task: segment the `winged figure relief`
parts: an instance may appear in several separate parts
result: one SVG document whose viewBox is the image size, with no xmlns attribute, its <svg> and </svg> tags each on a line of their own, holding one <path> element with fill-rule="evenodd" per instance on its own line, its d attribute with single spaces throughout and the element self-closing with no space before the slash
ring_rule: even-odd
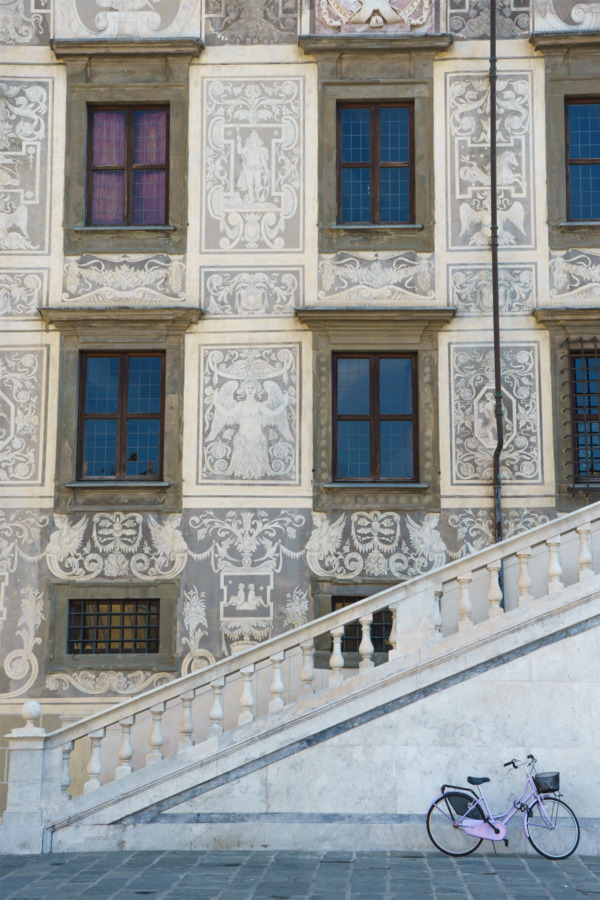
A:
<svg viewBox="0 0 600 900">
<path fill-rule="evenodd" d="M 469 244 L 473 246 L 487 246 L 491 238 L 491 217 L 489 208 L 474 209 L 468 203 L 464 202 L 459 206 L 460 237 L 465 237 L 470 231 Z M 505 209 L 498 209 L 498 237 L 501 244 L 516 245 L 517 237 L 508 230 L 509 225 L 522 234 L 526 236 L 525 225 L 525 211 L 522 203 L 518 200 Z"/>
<path fill-rule="evenodd" d="M 173 559 L 179 554 L 187 554 L 188 548 L 187 544 L 180 530 L 181 521 L 182 517 L 181 514 L 173 514 L 168 516 L 165 525 L 160 525 L 151 514 L 148 518 L 148 526 L 150 531 L 152 543 L 158 556 L 168 559 Z"/>
<path fill-rule="evenodd" d="M 439 568 L 446 563 L 448 550 L 445 543 L 437 529 L 440 517 L 438 513 L 426 513 L 422 524 L 418 524 L 407 514 L 406 523 L 409 533 L 409 540 L 416 556 L 423 558 L 432 564 L 432 568 Z"/>
<path fill-rule="evenodd" d="M 77 557 L 78 553 L 83 541 L 84 533 L 89 519 L 85 516 L 73 526 L 66 515 L 58 514 L 54 514 L 54 521 L 56 529 L 51 535 L 46 550 L 47 557 L 52 557 L 59 561 L 63 561 L 71 557 Z"/>
</svg>

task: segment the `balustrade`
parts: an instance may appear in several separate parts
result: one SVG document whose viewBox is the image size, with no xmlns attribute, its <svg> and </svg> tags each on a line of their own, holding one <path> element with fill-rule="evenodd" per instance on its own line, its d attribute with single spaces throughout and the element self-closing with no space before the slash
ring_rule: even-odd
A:
<svg viewBox="0 0 600 900">
<path fill-rule="evenodd" d="M 556 593 L 563 589 L 564 585 L 561 579 L 562 575 L 562 569 L 560 561 L 560 547 L 561 539 L 559 535 L 545 541 L 549 552 L 549 562 L 547 571 L 548 581 L 548 594 Z"/>
<path fill-rule="evenodd" d="M 300 646 L 303 660 L 299 676 L 301 684 L 300 693 L 302 695 L 313 693 L 314 667 L 314 639 L 301 642 Z"/>
<path fill-rule="evenodd" d="M 344 633 L 344 626 L 331 629 L 330 633 L 333 641 L 333 646 L 329 662 L 330 670 L 329 683 L 329 687 L 333 687 L 341 685 L 344 680 L 342 672 L 344 665 L 344 659 L 341 650 L 341 643 Z"/>
<path fill-rule="evenodd" d="M 493 618 L 503 615 L 503 610 L 500 605 L 503 599 L 503 594 L 499 582 L 499 574 L 501 566 L 501 559 L 487 564 L 487 569 L 490 576 L 490 583 L 487 597 L 489 606 L 489 610 L 488 614 L 489 618 Z"/>
<path fill-rule="evenodd" d="M 149 743 L 151 750 L 146 756 L 146 764 L 149 765 L 163 759 L 162 747 L 164 742 L 162 731 L 162 718 L 166 705 L 164 702 L 152 707 L 150 711 L 152 716 L 153 724 L 152 730 L 149 739 Z"/>
<path fill-rule="evenodd" d="M 122 731 L 121 742 L 118 752 L 118 757 L 120 764 L 115 770 L 115 778 L 117 779 L 125 776 L 129 774 L 133 771 L 130 761 L 133 756 L 133 750 L 131 742 L 131 730 L 134 723 L 134 717 L 130 716 L 120 721 Z"/>
<path fill-rule="evenodd" d="M 224 710 L 223 705 L 223 695 L 225 684 L 225 678 L 220 678 L 211 682 L 213 700 L 209 716 L 211 724 L 208 733 L 209 736 L 215 736 L 223 733 Z"/>
<path fill-rule="evenodd" d="M 252 685 L 254 674 L 254 664 L 240 669 L 243 682 L 242 692 L 240 698 L 241 712 L 238 717 L 238 725 L 242 725 L 253 721 L 254 717 L 253 709 L 254 703 L 254 699 Z"/>
<path fill-rule="evenodd" d="M 284 658 L 284 651 L 270 656 L 273 670 L 272 680 L 270 691 L 272 698 L 269 704 L 269 712 L 280 712 L 284 707 L 284 703 L 283 696 L 285 688 L 283 683 L 281 671 Z"/>
<path fill-rule="evenodd" d="M 532 582 L 529 570 L 529 562 L 531 555 L 531 549 L 525 549 L 517 551 L 516 555 L 519 563 L 519 574 L 517 584 L 519 590 L 518 605 L 520 606 L 525 604 L 533 599 L 531 592 Z"/>
<path fill-rule="evenodd" d="M 69 741 L 62 747 L 62 763 L 61 786 L 61 792 L 65 800 L 71 799 L 71 795 L 68 790 L 71 784 L 70 765 L 70 756 L 74 747 L 74 741 Z"/>
<path fill-rule="evenodd" d="M 102 728 L 89 734 L 91 743 L 90 754 L 87 770 L 89 777 L 84 786 L 84 792 L 92 791 L 102 786 L 99 777 L 102 773 L 101 744 L 106 732 L 106 728 Z"/>
<path fill-rule="evenodd" d="M 181 696 L 182 710 L 182 714 L 179 729 L 181 737 L 178 742 L 177 748 L 179 752 L 189 747 L 193 746 L 192 734 L 194 729 L 194 725 L 192 717 L 192 705 L 194 697 L 194 692 L 190 691 Z"/>
<path fill-rule="evenodd" d="M 578 557 L 578 563 L 580 568 L 579 575 L 579 581 L 581 582 L 594 577 L 594 573 L 592 565 L 593 561 L 591 546 L 591 525 L 588 523 L 575 528 L 580 540 L 580 549 Z"/>
<path fill-rule="evenodd" d="M 362 630 L 362 638 L 359 647 L 359 654 L 361 658 L 359 666 L 359 671 L 366 671 L 374 667 L 374 663 L 372 659 L 374 648 L 371 637 L 371 627 L 373 619 L 373 615 L 362 616 L 359 620 Z"/>
<path fill-rule="evenodd" d="M 472 579 L 472 573 L 468 572 L 457 576 L 460 592 L 458 604 L 458 611 L 459 615 L 458 628 L 459 632 L 473 625 L 472 616 L 472 605 L 470 597 L 469 586 Z"/>
</svg>

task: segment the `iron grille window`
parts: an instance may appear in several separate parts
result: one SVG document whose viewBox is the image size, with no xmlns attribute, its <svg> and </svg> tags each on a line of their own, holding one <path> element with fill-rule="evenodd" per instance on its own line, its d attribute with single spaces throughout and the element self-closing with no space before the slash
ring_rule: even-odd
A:
<svg viewBox="0 0 600 900">
<path fill-rule="evenodd" d="M 161 476 L 162 460 L 164 401 L 164 353 L 146 354 L 122 352 L 118 353 L 85 353 L 81 355 L 79 413 L 78 478 L 109 479 L 159 480 Z"/>
<path fill-rule="evenodd" d="M 104 600 L 86 599 L 78 600 L 70 599 L 68 610 L 67 653 L 72 655 L 125 654 L 157 654 L 159 650 L 159 623 L 160 599 L 126 600 Z"/>
<path fill-rule="evenodd" d="M 567 174 L 568 218 L 575 221 L 600 220 L 600 99 L 579 99 L 566 101 L 567 143 Z"/>
<path fill-rule="evenodd" d="M 413 103 L 395 104 L 366 104 L 338 104 L 337 116 L 338 222 L 352 224 L 397 224 L 414 222 Z"/>
<path fill-rule="evenodd" d="M 571 341 L 569 345 L 570 373 L 571 438 L 572 450 L 573 480 L 575 484 L 600 484 L 600 411 L 599 407 L 600 389 L 600 356 L 598 342 L 594 338 L 591 342 L 582 340 L 578 342 Z"/>
<path fill-rule="evenodd" d="M 374 613 L 371 628 L 371 638 L 375 653 L 387 653 L 390 648 L 389 639 L 392 627 L 392 613 L 388 608 Z M 343 653 L 358 653 L 362 637 L 362 628 L 359 622 L 347 624 L 344 629 L 341 647 Z M 332 611 L 336 611 L 352 605 L 362 598 L 347 596 L 337 596 L 332 598 Z"/>
<path fill-rule="evenodd" d="M 167 223 L 169 111 L 165 108 L 102 108 L 90 107 L 88 113 L 87 208 L 87 225 L 106 226 L 161 225 Z"/>
<path fill-rule="evenodd" d="M 416 384 L 416 354 L 361 354 L 345 355 L 333 354 L 333 399 L 334 421 L 333 425 L 334 475 L 335 480 L 380 481 L 412 481 L 416 478 L 418 442 Z"/>
</svg>

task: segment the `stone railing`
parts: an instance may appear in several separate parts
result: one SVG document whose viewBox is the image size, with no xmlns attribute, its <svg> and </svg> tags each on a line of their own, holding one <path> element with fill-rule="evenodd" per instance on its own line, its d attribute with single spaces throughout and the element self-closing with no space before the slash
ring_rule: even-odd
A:
<svg viewBox="0 0 600 900">
<path fill-rule="evenodd" d="M 258 717 L 275 714 L 307 694 L 339 686 L 348 678 L 354 678 L 359 691 L 361 675 L 374 667 L 371 627 L 374 613 L 388 608 L 393 614 L 390 660 L 439 641 L 442 652 L 444 638 L 456 633 L 468 637 L 477 622 L 502 616 L 505 612 L 561 591 L 565 586 L 595 578 L 595 568 L 600 572 L 600 502 L 369 597 L 260 645 L 49 734 L 33 724 L 41 712 L 37 701 L 27 701 L 22 709 L 27 724 L 9 735 L 10 763 L 8 805 L 0 835 L 0 846 L 12 852 L 40 852 L 43 811 L 79 794 L 97 790 L 104 783 L 121 778 L 215 736 L 238 729 Z M 358 669 L 345 670 L 342 643 L 345 626 L 358 622 L 362 633 Z M 315 641 L 328 648 L 328 669 L 317 669 L 314 665 Z M 85 779 L 72 778 L 72 771 L 88 773 Z"/>
</svg>

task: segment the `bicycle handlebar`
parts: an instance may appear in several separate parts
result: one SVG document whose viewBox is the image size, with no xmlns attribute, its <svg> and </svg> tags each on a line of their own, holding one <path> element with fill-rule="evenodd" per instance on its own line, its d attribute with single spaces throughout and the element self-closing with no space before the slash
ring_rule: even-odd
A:
<svg viewBox="0 0 600 900">
<path fill-rule="evenodd" d="M 515 768 L 517 768 L 516 760 L 514 759 L 513 759 L 503 764 L 505 768 L 512 765 Z"/>
<path fill-rule="evenodd" d="M 523 765 L 534 765 L 537 761 L 533 755 L 534 754 L 527 754 L 527 763 L 521 762 L 515 759 L 513 759 L 503 764 L 504 767 L 508 767 L 512 765 L 513 768 L 516 769 Z"/>
</svg>

